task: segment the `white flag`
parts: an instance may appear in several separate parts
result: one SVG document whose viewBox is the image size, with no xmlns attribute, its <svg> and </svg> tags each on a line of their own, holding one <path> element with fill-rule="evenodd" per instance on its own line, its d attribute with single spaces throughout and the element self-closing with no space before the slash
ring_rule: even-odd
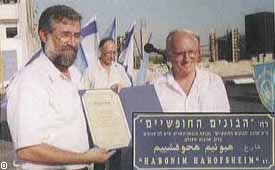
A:
<svg viewBox="0 0 275 170">
<path fill-rule="evenodd" d="M 81 35 L 83 39 L 82 39 L 80 47 L 82 52 L 85 57 L 88 67 L 91 68 L 95 67 L 97 62 L 98 56 L 98 50 L 99 38 L 96 20 L 96 16 L 93 16 L 89 22 L 81 29 Z"/>
<path fill-rule="evenodd" d="M 105 38 L 112 38 L 115 42 L 115 46 L 117 51 L 117 18 L 115 17 L 112 23 L 105 33 L 102 37 L 102 39 Z M 114 61 L 118 62 L 117 61 L 117 56 L 115 56 Z"/>
<path fill-rule="evenodd" d="M 119 62 L 122 63 L 125 68 L 126 72 L 128 76 L 132 83 L 133 72 L 134 60 L 134 48 L 133 35 L 135 26 L 135 22 L 131 27 L 130 31 L 127 34 L 125 39 L 125 43 L 123 47 L 123 49 L 119 57 Z"/>
<path fill-rule="evenodd" d="M 106 37 L 111 38 L 115 41 L 116 41 L 117 37 L 117 22 L 116 17 L 115 17 L 112 23 L 105 33 L 103 37 L 101 38 L 108 38 Z"/>
<path fill-rule="evenodd" d="M 143 61 L 137 74 L 137 78 L 134 84 L 136 85 L 134 86 L 140 86 L 145 84 L 146 80 L 147 71 L 149 60 L 149 53 L 148 53 L 144 51 Z M 151 33 L 147 42 L 148 43 L 150 43 L 152 37 L 152 33 Z"/>
</svg>

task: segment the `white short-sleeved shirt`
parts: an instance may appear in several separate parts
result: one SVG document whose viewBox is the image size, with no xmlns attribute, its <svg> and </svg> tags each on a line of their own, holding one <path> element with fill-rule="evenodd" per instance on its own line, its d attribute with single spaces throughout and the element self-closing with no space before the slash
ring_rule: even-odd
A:
<svg viewBox="0 0 275 170">
<path fill-rule="evenodd" d="M 158 79 L 153 81 L 154 86 L 161 105 L 164 112 L 229 112 L 230 108 L 226 91 L 223 82 L 219 76 L 213 73 L 204 70 L 196 69 L 196 77 L 192 85 L 190 92 L 187 96 L 180 86 L 175 80 L 171 72 L 165 74 Z"/>
<path fill-rule="evenodd" d="M 82 109 L 80 97 L 78 93 L 78 86 L 60 72 L 45 55 L 43 52 L 37 59 L 17 73 L 16 77 L 12 81 L 7 92 L 8 101 L 7 108 L 7 113 L 8 123 L 12 137 L 13 142 L 15 149 L 18 149 L 39 144 L 44 143 L 57 147 L 61 149 L 80 153 L 86 152 L 89 148 L 85 118 Z M 23 169 L 56 169 L 60 168 L 75 169 L 81 168 L 87 165 L 76 165 L 56 166 L 49 166 L 24 162 L 22 166 Z"/>
<path fill-rule="evenodd" d="M 98 63 L 96 67 L 94 68 L 87 68 L 84 73 L 82 77 L 82 82 L 84 86 L 85 89 L 104 89 L 109 88 L 113 85 L 117 83 L 121 84 L 123 88 L 124 87 L 130 87 L 131 85 L 131 83 L 125 71 L 124 67 L 117 63 L 113 62 L 110 69 L 109 74 L 108 71 L 104 68 L 103 68 L 99 60 L 98 59 Z"/>
<path fill-rule="evenodd" d="M 83 86 L 81 80 L 82 75 L 78 68 L 74 65 L 73 64 L 70 68 L 69 66 L 69 70 L 72 82 L 76 84 L 80 90 Z"/>
</svg>

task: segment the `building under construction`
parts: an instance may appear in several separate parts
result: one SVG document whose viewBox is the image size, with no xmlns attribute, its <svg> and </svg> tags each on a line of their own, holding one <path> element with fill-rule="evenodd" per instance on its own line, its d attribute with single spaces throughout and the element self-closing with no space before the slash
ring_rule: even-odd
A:
<svg viewBox="0 0 275 170">
<path fill-rule="evenodd" d="M 217 38 L 217 43 L 218 49 L 217 51 L 219 60 L 225 60 L 235 62 L 239 60 L 240 60 L 240 36 L 238 30 L 239 29 L 229 30 L 229 28 L 226 32 L 226 35 L 225 35 L 221 37 Z"/>
<path fill-rule="evenodd" d="M 212 33 L 210 33 L 209 38 L 210 44 L 209 42 L 210 57 L 210 61 L 217 61 L 219 60 L 217 48 L 217 42 L 216 33 L 214 32 Z"/>
</svg>

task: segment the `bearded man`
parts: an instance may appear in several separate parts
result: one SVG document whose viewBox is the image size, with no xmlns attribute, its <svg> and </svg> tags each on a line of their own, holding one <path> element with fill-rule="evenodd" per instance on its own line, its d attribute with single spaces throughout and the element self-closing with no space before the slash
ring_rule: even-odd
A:
<svg viewBox="0 0 275 170">
<path fill-rule="evenodd" d="M 22 161 L 21 169 L 83 169 L 87 169 L 88 165 L 93 162 L 105 162 L 113 153 L 101 148 L 95 148 L 89 149 L 87 132 L 87 128 L 78 91 L 78 87 L 72 80 L 72 76 L 75 71 L 69 69 L 75 60 L 80 42 L 80 24 L 81 18 L 80 14 L 73 9 L 63 5 L 56 5 L 48 8 L 40 15 L 38 32 L 41 41 L 42 51 L 38 57 L 17 73 L 15 77 L 10 84 L 7 91 L 8 101 L 7 111 L 8 113 L 8 122 L 13 142 L 17 157 Z"/>
</svg>

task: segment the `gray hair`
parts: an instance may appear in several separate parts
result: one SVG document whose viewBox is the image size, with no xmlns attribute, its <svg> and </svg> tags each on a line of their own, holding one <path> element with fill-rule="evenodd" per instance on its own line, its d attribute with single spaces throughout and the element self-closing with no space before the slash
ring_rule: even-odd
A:
<svg viewBox="0 0 275 170">
<path fill-rule="evenodd" d="M 190 37 L 192 37 L 197 43 L 199 46 L 199 40 L 198 42 L 197 36 L 194 32 L 188 29 L 180 28 L 178 29 L 176 29 L 170 32 L 167 37 L 166 40 L 166 47 L 167 51 L 168 49 L 171 44 L 172 39 L 173 39 L 176 34 L 176 33 L 180 33 L 190 35 Z"/>
<path fill-rule="evenodd" d="M 113 38 L 107 37 L 108 38 L 104 38 L 100 41 L 99 46 L 99 48 L 102 48 L 105 44 L 106 43 L 109 41 L 113 42 L 115 45 L 115 42 Z"/>
</svg>

